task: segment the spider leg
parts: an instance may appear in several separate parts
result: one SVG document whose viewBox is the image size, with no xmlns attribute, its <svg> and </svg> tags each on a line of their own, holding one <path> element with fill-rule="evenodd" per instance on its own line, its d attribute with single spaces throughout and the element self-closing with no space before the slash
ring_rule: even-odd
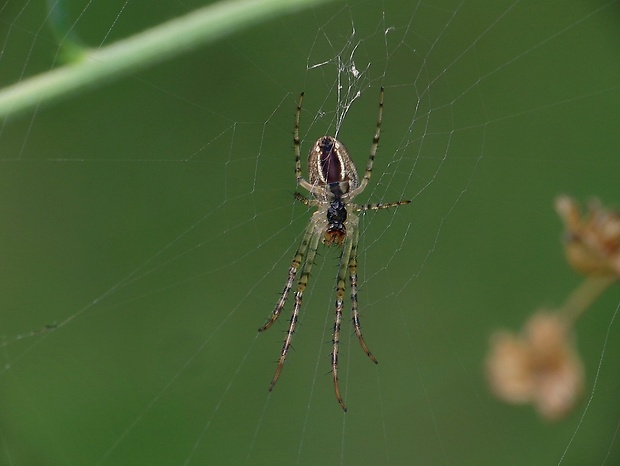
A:
<svg viewBox="0 0 620 466">
<path fill-rule="evenodd" d="M 351 253 L 348 265 L 349 267 L 350 284 L 351 290 L 352 314 L 352 318 L 354 329 L 363 350 L 374 363 L 378 365 L 378 361 L 368 348 L 365 342 L 360 328 L 360 324 L 358 308 L 357 287 L 357 249 L 359 238 L 359 231 L 356 225 L 355 230 L 352 234 L 352 246 Z"/>
<path fill-rule="evenodd" d="M 276 383 L 280 375 L 288 353 L 291 347 L 291 343 L 298 319 L 299 313 L 302 303 L 303 293 L 308 283 L 310 274 L 312 268 L 321 236 L 320 231 L 316 229 L 313 222 L 311 222 L 308 229 L 310 233 L 309 238 L 309 244 L 303 249 L 307 249 L 307 255 L 303 266 L 303 270 L 294 295 L 294 306 L 289 325 L 283 344 L 277 367 L 274 375 L 269 387 L 270 392 Z M 291 281 L 290 275 L 287 284 Z"/>
<path fill-rule="evenodd" d="M 299 131 L 299 124 L 304 94 L 303 91 L 300 95 L 296 111 L 294 130 L 294 138 L 293 138 L 295 154 L 295 172 L 297 183 L 312 193 L 315 194 L 319 193 L 321 187 L 314 186 L 302 177 L 301 162 L 300 140 Z"/>
<path fill-rule="evenodd" d="M 295 120 L 294 132 L 294 136 L 293 140 L 294 142 L 295 156 L 295 172 L 298 185 L 302 179 L 301 162 L 300 145 L 299 128 L 300 116 L 304 94 L 303 91 L 300 95 L 296 111 Z"/>
<path fill-rule="evenodd" d="M 288 295 L 291 289 L 297 273 L 297 271 L 303 261 L 315 227 L 310 223 L 304 233 L 302 241 L 295 254 L 288 272 L 288 278 L 281 295 L 272 313 L 266 323 L 257 330 L 260 332 L 267 330 L 278 318 L 287 301 Z"/>
<path fill-rule="evenodd" d="M 336 303 L 335 318 L 333 330 L 332 344 L 333 346 L 331 356 L 332 371 L 335 394 L 338 402 L 346 413 L 347 410 L 340 392 L 338 380 L 338 358 L 340 333 L 343 311 L 343 302 L 345 294 L 347 268 L 351 254 L 353 243 L 347 235 L 341 256 L 338 272 L 336 291 Z"/>
<path fill-rule="evenodd" d="M 318 201 L 315 199 L 310 199 L 306 197 L 302 194 L 298 192 L 295 192 L 294 195 L 295 199 L 300 202 L 309 207 L 315 207 L 319 205 Z"/>
<path fill-rule="evenodd" d="M 382 120 L 384 95 L 384 88 L 380 87 L 379 108 L 377 122 L 369 157 L 364 175 L 358 187 L 348 193 L 348 198 L 352 199 L 364 190 L 371 176 L 374 161 L 378 147 L 380 136 Z"/>
<path fill-rule="evenodd" d="M 391 202 L 385 203 L 377 203 L 361 205 L 357 206 L 355 209 L 356 212 L 372 210 L 378 210 L 405 205 L 412 202 L 409 200 L 402 200 L 400 201 Z"/>
</svg>

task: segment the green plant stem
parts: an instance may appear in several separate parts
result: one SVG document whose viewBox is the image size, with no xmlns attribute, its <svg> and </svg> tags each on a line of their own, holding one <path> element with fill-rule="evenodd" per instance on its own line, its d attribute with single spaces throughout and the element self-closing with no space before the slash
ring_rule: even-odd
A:
<svg viewBox="0 0 620 466">
<path fill-rule="evenodd" d="M 0 118 L 18 113 L 66 96 L 138 70 L 190 50 L 203 44 L 233 33 L 244 27 L 290 12 L 321 3 L 328 0 L 229 0 L 207 6 L 102 48 L 96 49 L 85 49 L 79 59 L 75 62 L 28 79 L 0 90 Z"/>
</svg>

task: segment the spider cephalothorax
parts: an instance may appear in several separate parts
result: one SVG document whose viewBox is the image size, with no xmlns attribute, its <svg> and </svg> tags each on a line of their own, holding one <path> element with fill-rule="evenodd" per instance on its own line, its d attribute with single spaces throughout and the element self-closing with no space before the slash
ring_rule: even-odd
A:
<svg viewBox="0 0 620 466">
<path fill-rule="evenodd" d="M 345 204 L 338 197 L 331 202 L 327 210 L 327 214 L 326 215 L 328 224 L 323 241 L 330 246 L 333 243 L 341 245 L 346 237 L 346 228 L 345 224 L 347 217 L 347 212 Z"/>
<path fill-rule="evenodd" d="M 281 313 L 296 277 L 298 269 L 302 266 L 302 273 L 294 293 L 294 306 L 276 370 L 268 389 L 272 390 L 279 377 L 291 345 L 301 306 L 303 294 L 309 279 L 319 243 L 343 246 L 337 277 L 335 319 L 332 337 L 331 365 L 335 393 L 342 410 L 347 411 L 338 386 L 338 360 L 339 338 L 346 284 L 347 270 L 349 275 L 353 326 L 363 350 L 374 363 L 378 362 L 369 350 L 361 334 L 357 301 L 357 252 L 359 236 L 359 219 L 356 212 L 382 209 L 407 204 L 409 200 L 386 203 L 359 205 L 350 202 L 364 190 L 370 178 L 373 164 L 379 141 L 383 107 L 383 87 L 380 93 L 379 111 L 375 133 L 365 173 L 360 183 L 356 169 L 345 146 L 332 136 L 323 136 L 315 142 L 308 156 L 309 181 L 303 178 L 301 170 L 299 127 L 303 92 L 300 96 L 295 119 L 294 139 L 295 153 L 295 172 L 298 184 L 312 194 L 310 199 L 297 192 L 295 198 L 306 205 L 317 208 L 308 225 L 289 269 L 288 278 L 281 295 L 269 319 L 258 331 L 264 331 L 274 323 Z"/>
</svg>

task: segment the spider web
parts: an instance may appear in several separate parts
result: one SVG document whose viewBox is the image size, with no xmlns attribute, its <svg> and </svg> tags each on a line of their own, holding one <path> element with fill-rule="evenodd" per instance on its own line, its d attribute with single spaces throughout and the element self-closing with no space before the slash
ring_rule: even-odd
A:
<svg viewBox="0 0 620 466">
<path fill-rule="evenodd" d="M 586 395 L 568 419 L 552 425 L 541 422 L 531 408 L 502 405 L 488 394 L 482 371 L 489 333 L 499 326 L 517 329 L 537 307 L 559 305 L 580 280 L 564 263 L 552 202 L 560 192 L 585 200 L 594 195 L 617 207 L 619 64 L 617 59 L 618 1 L 569 1 L 542 4 L 532 1 L 445 1 L 433 2 L 342 2 L 271 21 L 214 45 L 66 101 L 5 120 L 0 130 L 2 254 L 0 465 L 215 464 L 616 464 L 620 461 L 618 391 L 617 289 L 608 291 L 579 322 L 576 332 L 587 375 Z M 337 134 L 362 172 L 371 145 L 380 87 L 385 87 L 385 109 L 381 139 L 370 184 L 357 201 L 361 203 L 412 199 L 412 205 L 362 215 L 359 263 L 359 298 L 364 337 L 381 364 L 371 365 L 345 320 L 342 333 L 339 380 L 349 412 L 343 415 L 334 398 L 328 366 L 338 250 L 321 247 L 306 293 L 293 349 L 274 392 L 267 392 L 291 306 L 269 332 L 255 332 L 272 310 L 310 213 L 294 199 L 293 119 L 298 93 L 306 92 L 300 127 L 304 154 L 321 134 Z M 101 47 L 200 6 L 200 2 L 89 1 L 63 4 L 65 27 L 38 2 L 7 2 L 0 9 L 0 83 L 6 85 L 46 71 L 60 62 L 70 40 Z"/>
</svg>

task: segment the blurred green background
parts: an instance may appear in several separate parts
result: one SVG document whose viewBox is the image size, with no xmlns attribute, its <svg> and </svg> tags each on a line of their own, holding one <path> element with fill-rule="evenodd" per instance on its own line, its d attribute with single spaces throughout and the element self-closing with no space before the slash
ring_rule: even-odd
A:
<svg viewBox="0 0 620 466">
<path fill-rule="evenodd" d="M 94 465 L 295 464 L 614 465 L 620 462 L 619 342 L 616 316 L 620 293 L 611 288 L 577 324 L 577 339 L 587 376 L 585 396 L 572 414 L 555 425 L 542 421 L 532 408 L 504 405 L 489 394 L 482 369 L 490 332 L 501 327 L 517 330 L 539 306 L 559 306 L 581 280 L 564 262 L 560 241 L 561 225 L 553 210 L 554 197 L 564 192 L 584 202 L 592 196 L 619 207 L 620 18 L 617 0 L 384 2 L 352 0 L 277 18 L 170 61 L 67 100 L 4 121 L 0 131 L 0 335 L 0 465 Z M 294 200 L 293 116 L 299 91 L 306 92 L 301 124 L 304 154 L 318 136 L 334 132 L 340 84 L 344 98 L 360 90 L 338 133 L 361 170 L 365 164 L 375 124 L 379 86 L 386 86 L 382 137 L 371 183 L 358 202 L 414 201 L 410 206 L 363 215 L 360 260 L 360 305 L 365 338 L 380 364 L 370 364 L 345 322 L 341 354 L 341 385 L 349 411 L 345 416 L 334 399 L 328 363 L 338 251 L 321 248 L 306 295 L 293 350 L 274 392 L 267 393 L 290 311 L 270 331 L 257 335 L 283 287 L 290 261 L 310 214 Z M 59 47 L 48 27 L 44 2 L 7 2 L 0 10 L 0 84 L 5 85 L 50 69 Z M 202 6 L 203 2 L 76 1 L 67 3 L 77 36 L 92 47 L 110 43 Z M 353 78 L 352 63 L 363 77 Z"/>
</svg>

